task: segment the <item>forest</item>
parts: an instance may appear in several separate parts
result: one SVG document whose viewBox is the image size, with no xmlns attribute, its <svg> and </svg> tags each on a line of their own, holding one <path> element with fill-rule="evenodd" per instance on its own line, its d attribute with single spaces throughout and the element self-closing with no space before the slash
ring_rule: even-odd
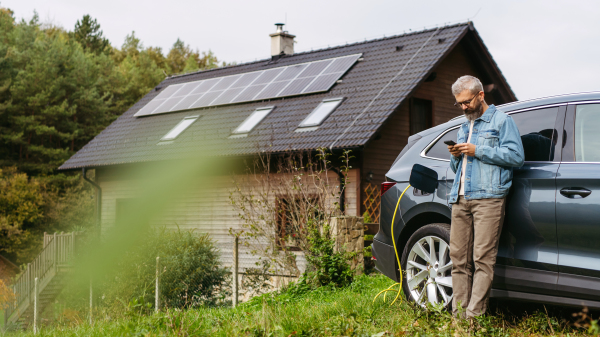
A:
<svg viewBox="0 0 600 337">
<path fill-rule="evenodd" d="M 119 47 L 115 47 L 103 34 L 100 23 L 89 15 L 83 16 L 71 30 L 53 24 L 41 22 L 36 12 L 30 20 L 17 19 L 9 8 L 0 8 L 0 254 L 19 265 L 29 262 L 41 248 L 43 232 L 84 231 L 93 224 L 94 203 L 92 187 L 81 179 L 80 172 L 59 172 L 57 168 L 165 78 L 170 75 L 197 71 L 224 66 L 210 50 L 201 52 L 193 49 L 178 38 L 166 54 L 160 47 L 144 46 L 133 30 Z"/>
</svg>

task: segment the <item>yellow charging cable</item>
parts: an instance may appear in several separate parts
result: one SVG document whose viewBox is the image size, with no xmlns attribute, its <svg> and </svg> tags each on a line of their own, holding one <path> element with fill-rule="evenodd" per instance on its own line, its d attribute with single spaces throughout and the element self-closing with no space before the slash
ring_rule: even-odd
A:
<svg viewBox="0 0 600 337">
<path fill-rule="evenodd" d="M 400 296 L 402 288 L 402 280 L 403 282 L 401 263 L 398 254 L 395 241 L 394 234 L 394 229 L 395 217 L 399 207 L 400 202 L 403 196 L 408 189 L 411 185 L 409 184 L 404 190 L 400 196 L 397 203 L 393 216 L 391 226 L 391 233 L 395 255 L 398 263 L 400 274 L 399 272 L 400 278 L 399 282 L 392 285 L 386 289 L 379 292 L 375 297 L 373 301 L 374 303 L 379 295 L 384 294 L 384 298 L 383 299 L 385 303 L 387 292 L 392 291 L 397 291 L 397 294 L 395 298 L 391 303 L 390 306 L 393 305 Z M 398 286 L 398 289 L 394 289 L 395 286 Z M 402 298 L 401 300 L 400 304 L 402 302 Z"/>
</svg>

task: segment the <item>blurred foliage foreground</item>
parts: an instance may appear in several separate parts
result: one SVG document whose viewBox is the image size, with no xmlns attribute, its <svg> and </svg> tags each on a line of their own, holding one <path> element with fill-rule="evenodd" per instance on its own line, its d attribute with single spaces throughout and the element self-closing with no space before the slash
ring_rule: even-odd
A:
<svg viewBox="0 0 600 337">
<path fill-rule="evenodd" d="M 223 307 L 202 307 L 185 310 L 170 309 L 155 314 L 145 315 L 134 314 L 118 318 L 98 317 L 92 325 L 65 320 L 60 324 L 50 327 L 43 327 L 39 335 L 44 336 L 335 336 L 589 336 L 600 333 L 596 322 L 590 320 L 575 322 L 567 315 L 546 314 L 545 307 L 535 306 L 515 316 L 505 309 L 495 314 L 478 319 L 472 328 L 465 321 L 455 321 L 447 312 L 433 308 L 426 310 L 414 307 L 405 301 L 399 306 L 372 300 L 375 294 L 392 282 L 382 275 L 368 276 L 363 275 L 357 277 L 351 285 L 342 288 L 327 286 L 311 290 L 292 284 L 281 291 L 261 295 L 235 308 Z M 17 335 L 30 335 L 32 332 L 24 332 Z"/>
<path fill-rule="evenodd" d="M 32 261 L 42 247 L 41 243 L 43 232 L 82 230 L 93 223 L 93 190 L 80 180 L 79 174 L 57 172 L 57 168 L 169 75 L 214 68 L 227 63 L 219 62 L 213 52 L 198 52 L 178 38 L 166 54 L 160 47 L 144 46 L 132 31 L 120 47 L 115 47 L 104 37 L 100 24 L 89 15 L 85 15 L 69 30 L 51 23 L 41 22 L 35 12 L 30 20 L 17 20 L 11 10 L 0 6 L 0 254 L 20 266 Z"/>
</svg>

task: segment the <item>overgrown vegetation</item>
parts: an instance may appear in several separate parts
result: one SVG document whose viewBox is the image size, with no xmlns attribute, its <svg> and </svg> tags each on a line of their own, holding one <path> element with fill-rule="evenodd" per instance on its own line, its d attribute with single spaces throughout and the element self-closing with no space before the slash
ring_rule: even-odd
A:
<svg viewBox="0 0 600 337">
<path fill-rule="evenodd" d="M 281 157 L 273 157 L 269 155 L 259 155 L 248 169 L 247 174 L 234 178 L 235 188 L 230 195 L 230 200 L 243 222 L 242 231 L 237 233 L 253 254 L 258 256 L 273 274 L 285 274 L 299 276 L 300 270 L 296 262 L 296 252 L 303 252 L 308 264 L 302 280 L 317 286 L 329 285 L 346 286 L 351 282 L 354 274 L 347 262 L 353 256 L 342 249 L 338 251 L 334 250 L 335 242 L 329 227 L 333 217 L 340 215 L 340 195 L 344 192 L 351 156 L 349 151 L 345 151 L 340 158 L 336 158 L 337 167 L 332 164 L 331 158 L 332 154 L 326 149 L 320 147 L 315 154 L 298 152 Z"/>
<path fill-rule="evenodd" d="M 157 231 L 152 229 L 146 234 L 142 245 L 129 248 L 115 268 L 101 279 L 94 281 L 94 288 L 97 295 L 95 311 L 97 315 L 105 315 L 113 317 L 135 314 L 147 314 L 153 312 L 155 300 L 156 258 L 160 256 L 160 292 L 161 308 L 186 309 L 201 306 L 213 306 L 223 303 L 230 293 L 229 270 L 220 266 L 219 252 L 214 243 L 207 234 L 202 234 L 187 230 L 163 228 Z M 90 284 L 78 284 L 79 291 L 74 293 L 72 284 L 59 301 L 84 318 L 88 313 L 87 303 L 80 299 L 86 299 Z"/>
<path fill-rule="evenodd" d="M 18 171 L 15 167 L 0 168 L 0 252 L 20 265 L 31 261 L 40 248 L 44 232 L 56 232 L 81 229 L 89 226 L 93 220 L 93 191 L 90 187 L 76 176 L 57 175 L 53 176 L 30 177 L 26 174 Z"/>
<path fill-rule="evenodd" d="M 135 315 L 116 319 L 98 318 L 91 326 L 84 322 L 80 324 L 65 323 L 42 328 L 39 335 L 44 336 L 279 336 L 468 336 L 470 327 L 467 322 L 455 321 L 449 313 L 434 309 L 427 311 L 404 302 L 400 305 L 391 306 L 380 301 L 373 303 L 372 299 L 379 290 L 387 287 L 392 282 L 383 276 L 364 276 L 358 276 L 350 286 L 339 288 L 327 286 L 312 290 L 300 291 L 294 284 L 281 292 L 262 295 L 236 308 L 203 307 L 189 310 L 170 310 L 150 315 Z M 549 316 L 543 306 L 501 303 L 492 309 L 498 313 L 478 319 L 469 336 L 590 336 L 600 333 L 589 318 L 579 328 L 575 326 L 568 309 L 549 309 Z M 511 310 L 522 310 L 517 314 L 511 314 Z M 32 335 L 30 331 L 16 335 Z"/>
</svg>

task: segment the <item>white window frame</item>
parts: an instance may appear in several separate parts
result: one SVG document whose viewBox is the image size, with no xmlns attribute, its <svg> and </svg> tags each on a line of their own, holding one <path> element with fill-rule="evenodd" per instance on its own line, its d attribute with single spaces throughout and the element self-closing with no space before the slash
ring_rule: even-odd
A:
<svg viewBox="0 0 600 337">
<path fill-rule="evenodd" d="M 274 110 L 275 106 L 266 106 L 268 107 L 264 107 L 256 108 L 235 130 L 231 133 L 236 135 L 243 134 L 248 134 L 258 125 Z M 246 123 L 247 122 L 252 119 L 252 117 L 259 113 L 259 112 L 267 110 L 269 111 L 253 125 L 248 129 L 247 128 L 241 129 Z"/>
<path fill-rule="evenodd" d="M 172 141 L 179 137 L 184 131 L 192 125 L 195 121 L 199 119 L 200 115 L 197 115 L 193 116 L 187 116 L 171 129 L 162 137 L 160 141 L 163 142 L 168 141 Z M 180 128 L 182 124 L 187 124 L 180 130 L 177 129 Z"/>
<path fill-rule="evenodd" d="M 321 125 L 339 106 L 343 101 L 345 97 L 338 97 L 332 98 L 325 99 L 321 102 L 319 104 L 299 125 L 299 128 L 317 127 Z M 309 119 L 319 111 L 319 109 L 323 104 L 331 102 L 335 102 L 336 101 L 338 102 L 323 116 L 319 122 L 315 123 L 309 123 L 311 124 L 306 123 Z"/>
</svg>

